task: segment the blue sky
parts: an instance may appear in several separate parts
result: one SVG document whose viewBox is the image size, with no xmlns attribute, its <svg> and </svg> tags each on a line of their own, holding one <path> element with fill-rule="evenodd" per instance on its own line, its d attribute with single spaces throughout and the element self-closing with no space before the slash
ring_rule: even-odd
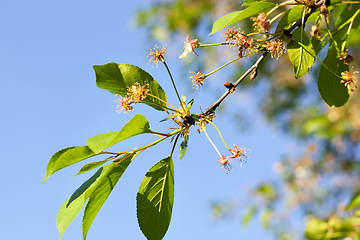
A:
<svg viewBox="0 0 360 240">
<path fill-rule="evenodd" d="M 118 131 L 135 114 L 140 113 L 149 119 L 152 130 L 166 132 L 168 124 L 157 124 L 165 115 L 159 112 L 153 113 L 149 107 L 137 105 L 135 110 L 128 115 L 116 113 L 115 96 L 96 87 L 92 65 L 104 64 L 109 62 L 126 63 L 137 65 L 152 74 L 168 93 L 169 102 L 177 103 L 163 66 L 155 67 L 147 62 L 145 53 L 152 47 L 147 40 L 144 30 L 134 28 L 132 18 L 137 9 L 147 6 L 148 1 L 17 1 L 4 1 L 0 10 L 0 62 L 1 84 L 0 93 L 1 131 L 2 172 L 0 176 L 2 192 L 0 202 L 0 228 L 2 239 L 35 239 L 40 240 L 59 239 L 56 227 L 56 214 L 61 204 L 92 174 L 85 174 L 73 177 L 86 161 L 77 164 L 54 174 L 45 183 L 41 184 L 48 160 L 57 151 L 65 147 L 85 145 L 87 138 L 103 133 Z M 180 161 L 175 157 L 175 197 L 172 221 L 165 239 L 273 239 L 262 230 L 258 218 L 245 229 L 240 228 L 239 218 L 217 222 L 211 219 L 211 201 L 237 199 L 241 210 L 243 204 L 252 200 L 248 198 L 250 189 L 262 180 L 275 177 L 271 166 L 291 144 L 288 139 L 267 126 L 261 118 L 256 117 L 249 131 L 242 133 L 237 130 L 236 123 L 222 115 L 214 121 L 222 131 L 228 145 L 236 144 L 252 150 L 249 160 L 242 168 L 236 163 L 234 170 L 228 174 L 217 167 L 218 156 L 203 134 L 197 134 L 196 129 L 192 129 L 189 148 L 185 158 Z M 149 168 L 170 153 L 172 144 L 164 142 L 135 159 L 120 180 L 90 228 L 87 239 L 145 239 L 137 224 L 135 198 L 142 179 Z M 196 90 L 189 92 L 189 87 L 178 84 L 180 93 L 196 98 L 194 108 L 205 107 L 218 97 L 206 95 L 205 89 L 200 93 Z M 178 57 L 182 51 L 182 45 L 175 45 L 167 52 L 170 68 L 174 69 L 175 78 L 181 76 Z M 64 234 L 63 239 L 81 239 L 81 212 Z M 132 149 L 148 143 L 149 139 L 134 138 L 112 149 Z M 215 130 L 209 128 L 209 133 L 215 144 L 225 151 Z M 233 108 L 246 108 L 245 104 L 233 104 Z"/>
</svg>

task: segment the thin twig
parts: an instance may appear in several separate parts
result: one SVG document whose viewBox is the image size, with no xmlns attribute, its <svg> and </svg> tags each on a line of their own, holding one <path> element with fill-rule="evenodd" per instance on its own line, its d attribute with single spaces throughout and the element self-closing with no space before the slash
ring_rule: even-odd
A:
<svg viewBox="0 0 360 240">
<path fill-rule="evenodd" d="M 258 68 L 258 67 L 261 62 L 266 56 L 268 53 L 268 51 L 267 51 L 262 54 L 252 67 L 251 67 L 236 81 L 233 85 L 234 88 L 236 88 L 247 75 L 251 73 L 254 69 Z M 211 110 L 215 110 L 226 97 L 230 94 L 230 90 L 227 90 L 221 97 L 208 108 L 206 110 L 199 114 L 200 117 L 203 116 L 207 115 Z"/>
</svg>

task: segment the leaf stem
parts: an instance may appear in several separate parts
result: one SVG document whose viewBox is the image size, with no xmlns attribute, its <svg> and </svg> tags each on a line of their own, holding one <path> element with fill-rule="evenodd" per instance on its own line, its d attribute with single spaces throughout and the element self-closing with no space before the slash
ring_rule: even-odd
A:
<svg viewBox="0 0 360 240">
<path fill-rule="evenodd" d="M 339 48 L 338 47 L 337 42 L 335 41 L 329 28 L 328 22 L 326 18 L 325 17 L 325 21 L 327 28 L 328 33 L 332 41 L 334 42 L 336 50 L 339 52 L 340 52 Z"/>
<path fill-rule="evenodd" d="M 162 105 L 157 105 L 160 107 L 162 107 L 168 110 L 178 112 L 180 113 L 177 108 L 165 101 L 156 96 L 151 94 L 146 94 L 157 99 L 163 102 L 167 105 L 173 108 L 173 109 L 161 106 Z M 149 101 L 152 101 L 148 99 L 146 99 Z M 154 104 L 157 104 L 155 101 Z"/>
<path fill-rule="evenodd" d="M 350 20 L 350 22 L 347 33 L 346 37 L 342 45 L 341 53 L 342 52 L 344 52 L 345 51 L 346 43 L 352 27 L 355 17 L 359 14 L 360 10 L 359 8 L 354 14 L 349 20 Z"/>
<path fill-rule="evenodd" d="M 169 134 L 167 134 L 157 132 L 151 131 L 148 133 L 150 133 L 162 136 L 167 136 L 168 138 Z"/>
<path fill-rule="evenodd" d="M 142 151 L 148 148 L 153 146 L 162 141 L 180 132 L 181 132 L 181 128 L 178 128 L 178 129 L 157 140 L 140 148 L 133 150 L 126 151 L 115 153 L 106 152 L 104 151 L 103 153 L 115 154 L 119 155 L 124 153 L 128 153 L 130 154 L 135 152 Z"/>
<path fill-rule="evenodd" d="M 223 65 L 207 74 L 204 74 L 204 77 L 206 77 L 218 71 L 228 65 L 240 59 L 241 58 L 237 58 Z"/>
<path fill-rule="evenodd" d="M 165 66 L 167 70 L 169 75 L 175 91 L 180 104 L 184 112 L 186 111 L 185 107 L 182 102 L 177 90 L 176 86 L 170 71 L 164 59 L 163 63 Z"/>
<path fill-rule="evenodd" d="M 181 133 L 177 134 L 172 148 L 170 156 L 172 157 L 176 144 L 180 135 L 180 134 Z"/>
<path fill-rule="evenodd" d="M 236 45 L 233 43 L 216 43 L 212 44 L 200 44 L 199 47 L 210 47 L 214 46 L 229 45 Z"/>
<path fill-rule="evenodd" d="M 227 149 L 228 151 L 229 149 L 224 140 L 220 131 L 216 126 L 215 124 L 208 120 L 209 119 L 204 118 L 207 122 L 214 126 L 215 128 L 218 132 L 220 136 L 220 138 L 221 138 L 223 143 Z"/>
<path fill-rule="evenodd" d="M 295 3 L 295 1 L 293 0 L 289 0 L 280 4 L 276 4 L 276 6 L 271 9 L 266 15 L 268 16 L 269 15 L 278 8 L 282 6 L 290 5 L 294 5 Z"/>
<path fill-rule="evenodd" d="M 215 145 L 211 140 L 208 135 L 206 131 L 206 128 L 204 128 L 204 130 L 205 134 L 209 141 L 212 145 L 220 157 L 222 157 L 222 156 Z"/>
<path fill-rule="evenodd" d="M 240 84 L 242 80 L 244 80 L 247 75 L 251 73 L 254 69 L 258 68 L 259 65 L 264 59 L 267 55 L 269 52 L 267 51 L 263 53 L 253 65 L 233 84 L 235 88 Z M 215 111 L 215 110 L 221 103 L 230 93 L 230 90 L 227 90 L 224 94 L 209 107 L 204 111 L 201 113 L 197 115 L 200 117 L 205 116 L 211 112 L 211 111 Z"/>
</svg>

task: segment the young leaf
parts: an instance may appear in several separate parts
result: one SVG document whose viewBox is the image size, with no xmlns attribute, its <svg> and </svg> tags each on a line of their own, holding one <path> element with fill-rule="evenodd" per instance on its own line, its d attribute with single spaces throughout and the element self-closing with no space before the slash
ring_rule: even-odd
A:
<svg viewBox="0 0 360 240">
<path fill-rule="evenodd" d="M 137 195 L 137 216 L 139 224 L 141 230 L 148 240 L 159 240 L 163 238 L 167 230 L 170 223 L 172 211 L 174 194 L 174 179 L 173 162 L 171 157 L 167 157 L 154 165 L 146 174 L 142 182 Z"/>
<path fill-rule="evenodd" d="M 131 137 L 135 136 L 139 134 L 145 133 L 150 131 L 149 121 L 144 116 L 137 114 L 118 132 L 106 133 L 102 134 L 92 137 L 87 140 L 87 145 L 96 153 L 100 153 L 105 149 L 119 142 Z"/>
<path fill-rule="evenodd" d="M 315 60 L 315 56 L 316 54 L 306 34 L 303 29 L 304 28 L 298 28 L 292 35 L 294 41 L 291 42 L 288 46 L 288 56 L 294 67 L 294 70 L 295 78 L 298 78 L 306 74 L 312 66 Z M 306 47 L 306 51 L 303 46 L 300 45 L 296 42 L 299 42 Z M 308 52 L 310 51 L 311 53 Z"/>
<path fill-rule="evenodd" d="M 63 149 L 59 151 L 53 155 L 48 163 L 45 176 L 42 182 L 43 182 L 52 174 L 61 169 L 73 164 L 91 157 L 97 155 L 87 146 L 79 146 L 77 147 L 70 147 Z"/>
<path fill-rule="evenodd" d="M 181 144 L 180 145 L 179 157 L 180 161 L 185 155 L 188 147 L 188 142 L 189 136 L 187 135 L 186 134 L 183 138 L 183 140 Z"/>
<path fill-rule="evenodd" d="M 106 165 L 98 170 L 95 174 L 80 186 L 62 205 L 59 210 L 57 214 L 56 221 L 57 227 L 60 234 L 60 239 L 68 226 L 78 214 L 87 200 L 89 192 L 93 191 L 97 181 L 101 175 L 103 175 L 107 167 Z"/>
<path fill-rule="evenodd" d="M 333 75 L 327 68 L 322 65 L 320 71 L 318 81 L 318 88 L 321 95 L 325 102 L 331 107 L 336 106 L 334 107 L 339 107 L 345 104 L 349 98 L 349 94 L 347 89 L 344 84 L 340 83 L 341 79 Z M 341 61 L 337 57 L 337 51 L 335 47 L 334 42 L 330 47 L 328 51 L 327 57 L 325 59 L 323 63 L 334 73 L 339 76 L 341 76 L 341 72 L 348 70 L 348 67 Z"/>
<path fill-rule="evenodd" d="M 194 99 L 192 99 L 188 102 L 187 107 L 187 108 L 189 111 L 192 107 L 194 102 Z"/>
<path fill-rule="evenodd" d="M 85 208 L 83 219 L 83 239 L 85 240 L 89 229 L 94 219 L 102 206 L 108 197 L 118 181 L 131 162 L 138 154 L 133 155 L 126 155 L 120 159 L 121 162 L 116 163 L 114 162 L 110 164 L 106 171 L 97 182 L 94 188 L 95 189 L 89 196 L 89 200 Z"/>
<path fill-rule="evenodd" d="M 256 2 L 247 8 L 241 11 L 238 11 L 230 13 L 222 17 L 215 21 L 212 28 L 212 32 L 209 34 L 211 35 L 232 24 L 241 20 L 248 18 L 264 11 L 275 6 L 275 3 L 267 2 Z"/>
<path fill-rule="evenodd" d="M 95 65 L 93 66 L 96 76 L 96 83 L 99 88 L 105 89 L 114 94 L 118 94 L 123 97 L 127 95 L 128 88 L 133 85 L 139 84 L 143 86 L 147 85 L 149 92 L 147 93 L 158 97 L 156 98 L 148 95 L 142 102 L 158 110 L 164 110 L 166 100 L 167 100 L 165 92 L 157 82 L 150 74 L 138 67 L 128 64 L 123 64 L 110 63 L 103 65 Z"/>
</svg>

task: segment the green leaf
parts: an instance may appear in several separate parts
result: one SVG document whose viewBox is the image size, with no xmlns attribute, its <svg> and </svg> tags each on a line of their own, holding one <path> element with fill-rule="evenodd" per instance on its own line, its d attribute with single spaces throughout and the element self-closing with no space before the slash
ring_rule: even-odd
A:
<svg viewBox="0 0 360 240">
<path fill-rule="evenodd" d="M 277 26 L 277 29 L 286 29 L 294 22 L 301 18 L 304 7 L 303 5 L 299 5 L 293 7 L 287 11 L 286 12 L 280 20 Z"/>
<path fill-rule="evenodd" d="M 92 137 L 87 140 L 87 145 L 96 153 L 100 153 L 105 149 L 119 142 L 131 137 L 135 136 L 139 134 L 150 132 L 150 128 L 148 120 L 144 116 L 137 114 L 126 124 L 124 126 L 119 132 L 106 133 L 102 134 Z"/>
<path fill-rule="evenodd" d="M 306 230 L 305 233 L 306 238 L 313 240 L 316 240 L 325 239 L 326 234 L 328 229 L 328 225 L 326 222 L 316 219 L 311 219 L 307 224 Z"/>
<path fill-rule="evenodd" d="M 243 4 L 241 5 L 244 6 L 245 6 L 253 4 L 257 2 L 267 2 L 267 0 L 244 0 Z"/>
<path fill-rule="evenodd" d="M 323 37 L 319 39 L 315 38 L 317 37 L 312 37 L 311 40 L 311 42 L 316 53 L 317 54 L 325 47 L 330 40 L 330 38 L 323 38 Z M 322 34 L 323 35 L 327 33 L 326 30 L 320 30 Z"/>
<path fill-rule="evenodd" d="M 79 146 L 77 147 L 70 147 L 63 149 L 59 151 L 53 155 L 48 163 L 45 176 L 42 182 L 44 182 L 49 176 L 57 171 L 62 169 L 68 166 L 96 155 L 88 146 Z"/>
<path fill-rule="evenodd" d="M 291 42 L 288 46 L 288 56 L 294 67 L 294 70 L 295 78 L 298 78 L 306 74 L 312 66 L 315 60 L 316 53 L 313 49 L 312 45 L 309 40 L 303 29 L 304 28 L 298 28 L 292 35 L 294 41 Z M 306 51 L 303 46 L 299 45 L 299 43 L 301 43 L 306 47 Z"/>
<path fill-rule="evenodd" d="M 339 107 L 345 104 L 349 98 L 349 94 L 347 89 L 344 84 L 340 83 L 341 79 L 333 75 L 327 68 L 322 65 L 320 71 L 318 81 L 318 88 L 321 95 L 325 102 L 331 107 L 336 106 L 334 107 Z M 325 59 L 323 63 L 334 73 L 339 76 L 341 76 L 341 72 L 348 70 L 348 67 L 341 61 L 337 57 L 337 51 L 333 42 L 328 51 L 327 57 Z"/>
<path fill-rule="evenodd" d="M 275 4 L 270 2 L 256 2 L 247 8 L 241 11 L 238 11 L 230 13 L 222 17 L 215 21 L 212 28 L 212 33 L 211 31 L 210 35 L 215 33 L 224 28 L 234 23 L 244 19 L 248 18 L 264 11 L 275 6 Z"/>
<path fill-rule="evenodd" d="M 300 19 L 301 19 L 303 11 L 305 6 L 303 5 L 297 5 L 286 11 L 286 12 L 282 17 L 279 22 L 277 26 L 277 29 L 288 29 L 291 25 L 293 23 Z M 306 23 L 312 22 L 312 21 L 316 20 L 319 14 L 319 11 L 316 11 L 318 12 L 315 12 L 307 19 Z"/>
<path fill-rule="evenodd" d="M 192 107 L 194 102 L 194 99 L 192 99 L 188 102 L 187 107 L 187 108 L 189 111 Z"/>
<path fill-rule="evenodd" d="M 108 161 L 112 159 L 111 158 L 107 158 L 107 159 L 99 161 L 89 163 L 84 165 L 75 176 L 79 175 L 86 172 L 90 171 L 102 165 Z"/>
<path fill-rule="evenodd" d="M 360 205 L 360 191 L 355 194 L 354 195 L 351 200 L 347 207 L 346 206 L 346 210 L 349 210 Z"/>
<path fill-rule="evenodd" d="M 159 240 L 163 238 L 167 230 L 170 223 L 172 211 L 174 194 L 174 179 L 173 162 L 171 157 L 168 157 L 155 164 L 146 174 L 140 186 L 137 196 L 137 216 L 139 224 L 141 230 L 148 240 Z"/>
<path fill-rule="evenodd" d="M 67 207 L 76 199 L 87 191 L 93 184 L 101 175 L 106 170 L 103 170 L 107 168 L 107 166 L 103 166 L 105 167 L 100 168 L 93 176 L 86 181 L 71 195 L 69 200 L 66 206 Z"/>
<path fill-rule="evenodd" d="M 85 208 L 83 219 L 83 239 L 85 240 L 89 229 L 94 219 L 102 206 L 108 197 L 118 181 L 131 162 L 138 154 L 131 155 L 133 156 L 127 154 L 118 161 L 110 164 L 106 171 L 97 182 L 94 190 L 89 197 L 89 200 Z"/>
<path fill-rule="evenodd" d="M 354 233 L 354 229 L 350 223 L 341 221 L 335 218 L 331 218 L 328 222 L 322 221 L 318 219 L 313 219 L 309 221 L 307 225 L 305 234 L 307 238 L 312 240 L 329 239 L 336 239 L 348 236 Z"/>
<path fill-rule="evenodd" d="M 98 170 L 95 174 L 80 186 L 62 205 L 59 210 L 57 214 L 56 221 L 57 227 L 60 234 L 60 240 L 69 225 L 79 213 L 86 201 L 89 195 L 94 189 L 96 182 L 99 178 L 106 171 L 107 165 Z"/>
<path fill-rule="evenodd" d="M 249 206 L 246 212 L 246 213 L 242 219 L 242 224 L 243 226 L 247 226 L 248 225 L 250 221 L 254 216 L 257 211 L 257 208 L 254 206 Z"/>
<path fill-rule="evenodd" d="M 123 64 L 109 63 L 104 65 L 95 65 L 93 66 L 96 76 L 96 83 L 99 88 L 105 89 L 114 94 L 118 94 L 124 97 L 127 95 L 128 88 L 133 85 L 140 84 L 141 86 L 148 85 L 148 94 L 154 95 L 154 97 L 148 95 L 142 102 L 158 110 L 163 110 L 166 105 L 165 103 L 167 100 L 165 92 L 157 82 L 150 74 L 138 67 L 128 64 Z"/>
<path fill-rule="evenodd" d="M 187 135 L 186 134 L 183 138 L 183 140 L 181 144 L 180 145 L 179 157 L 180 161 L 185 155 L 188 147 L 188 142 L 189 136 Z"/>
</svg>

